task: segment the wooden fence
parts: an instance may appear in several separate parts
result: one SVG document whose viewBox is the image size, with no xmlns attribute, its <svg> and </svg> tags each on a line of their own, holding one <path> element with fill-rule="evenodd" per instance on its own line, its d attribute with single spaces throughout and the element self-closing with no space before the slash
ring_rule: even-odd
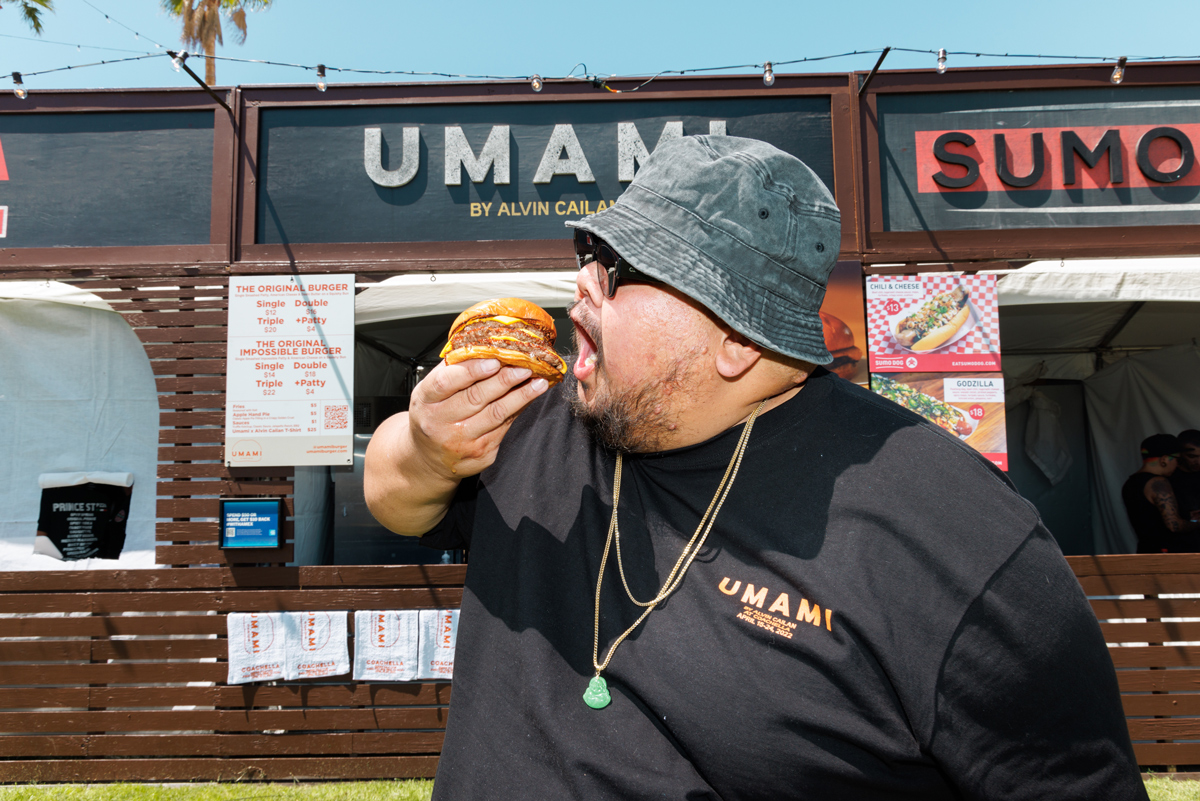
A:
<svg viewBox="0 0 1200 801">
<path fill-rule="evenodd" d="M 337 779 L 431 777 L 435 771 L 451 694 L 448 683 L 363 683 L 344 678 L 227 686 L 226 614 L 233 612 L 458 608 L 465 566 L 242 568 L 233 567 L 126 571 L 0 573 L 0 782 L 44 782 Z"/>
<path fill-rule="evenodd" d="M 1115 666 L 1129 730 L 1140 766 L 1200 766 L 1200 554 L 1170 554 L 1166 555 L 1123 555 L 1067 558 L 1097 614 Z"/>
<path fill-rule="evenodd" d="M 230 567 L 128 571 L 0 572 L 0 782 L 44 782 L 338 779 L 422 777 L 434 774 L 451 697 L 448 683 L 360 683 L 344 678 L 227 686 L 226 616 L 229 612 L 438 608 L 454 608 L 461 604 L 463 565 L 378 567 Z M 1090 601 L 1110 647 L 1139 765 L 1200 765 L 1200 554 L 1193 555 L 1072 557 L 1068 559 Z"/>
</svg>

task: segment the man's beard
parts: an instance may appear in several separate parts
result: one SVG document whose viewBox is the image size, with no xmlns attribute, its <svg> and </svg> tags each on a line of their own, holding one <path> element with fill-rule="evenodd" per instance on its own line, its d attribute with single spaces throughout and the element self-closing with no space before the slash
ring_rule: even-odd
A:
<svg viewBox="0 0 1200 801">
<path fill-rule="evenodd" d="M 610 383 L 596 380 L 590 404 L 580 397 L 578 380 L 570 370 L 565 377 L 564 390 L 574 413 L 584 424 L 593 438 L 607 449 L 627 453 L 646 453 L 662 450 L 668 434 L 673 431 L 671 395 L 683 390 L 691 360 L 684 356 L 670 366 L 666 374 L 649 384 L 620 391 L 612 391 Z M 593 377 L 598 378 L 605 368 L 602 342 L 595 327 L 588 325 L 588 334 L 595 347 L 596 367 Z M 575 331 L 576 345 L 579 334 Z"/>
<path fill-rule="evenodd" d="M 683 370 L 677 363 L 666 376 L 653 384 L 614 393 L 605 386 L 594 389 L 590 405 L 580 397 L 577 378 L 569 371 L 565 379 L 565 390 L 574 414 L 582 421 L 594 439 L 607 449 L 628 453 L 646 453 L 662 450 L 666 436 L 673 428 L 670 422 L 671 414 L 667 399 L 682 383 L 679 378 Z"/>
</svg>

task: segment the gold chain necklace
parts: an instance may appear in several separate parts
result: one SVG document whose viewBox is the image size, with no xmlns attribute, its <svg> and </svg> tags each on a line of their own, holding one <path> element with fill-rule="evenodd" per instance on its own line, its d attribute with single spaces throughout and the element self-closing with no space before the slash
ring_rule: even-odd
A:
<svg viewBox="0 0 1200 801">
<path fill-rule="evenodd" d="M 687 571 L 702 548 L 738 472 L 754 422 L 768 400 L 764 398 L 748 418 L 729 464 L 709 506 L 658 593 L 651 600 L 643 602 L 634 598 L 626 580 L 620 556 L 618 517 L 618 507 L 624 456 L 618 452 L 615 471 L 613 495 L 613 509 L 596 585 L 593 648 L 592 658 L 595 674 L 583 696 L 585 703 L 593 709 L 602 709 L 612 701 L 606 681 L 601 674 L 607 667 L 616 649 L 649 615 L 657 606 L 668 598 L 680 585 Z M 635 622 L 618 637 L 608 650 L 603 662 L 599 661 L 598 650 L 601 588 L 610 548 L 615 540 L 618 570 L 627 595 L 633 603 L 645 609 Z"/>
</svg>

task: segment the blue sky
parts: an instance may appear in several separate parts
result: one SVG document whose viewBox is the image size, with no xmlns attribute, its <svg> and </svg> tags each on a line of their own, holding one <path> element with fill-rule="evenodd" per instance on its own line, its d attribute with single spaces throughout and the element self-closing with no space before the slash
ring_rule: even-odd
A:
<svg viewBox="0 0 1200 801">
<path fill-rule="evenodd" d="M 584 71 L 605 75 L 649 75 L 659 71 L 774 62 L 892 46 L 931 50 L 1110 57 L 1200 56 L 1200 41 L 1195 36 L 1200 10 L 1197 0 L 1157 0 L 1148 4 L 1107 1 L 1073 4 L 1023 0 L 905 3 L 874 0 L 812 2 L 620 0 L 591 4 L 538 2 L 318 2 L 314 0 L 276 0 L 272 10 L 249 14 L 246 44 L 236 46 L 231 24 L 219 56 L 315 66 L 506 76 L 561 76 Z M 10 0 L 0 7 L 0 90 L 11 87 L 10 72 L 23 72 L 27 89 L 193 86 L 187 76 L 173 71 L 166 56 L 122 64 L 89 67 L 37 75 L 40 71 L 128 57 L 178 46 L 179 24 L 160 10 L 159 0 L 55 0 L 56 13 L 45 15 L 44 35 L 36 38 L 19 17 L 16 3 Z M 220 85 L 303 84 L 314 81 L 313 71 L 221 61 L 216 72 Z M 778 72 L 841 72 L 872 67 L 876 53 L 778 68 Z M 892 52 L 884 68 L 934 68 L 934 55 Z M 950 55 L 949 67 L 1035 63 L 1039 60 Z M 330 82 L 400 81 L 412 77 L 351 75 L 330 70 Z M 197 58 L 188 65 L 202 74 L 203 63 Z"/>
</svg>

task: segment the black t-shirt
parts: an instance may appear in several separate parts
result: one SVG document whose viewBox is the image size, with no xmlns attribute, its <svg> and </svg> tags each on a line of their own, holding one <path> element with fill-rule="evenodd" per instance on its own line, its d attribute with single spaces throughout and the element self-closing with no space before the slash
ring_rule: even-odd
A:
<svg viewBox="0 0 1200 801">
<path fill-rule="evenodd" d="M 1168 553 L 1168 542 L 1172 534 L 1163 522 L 1159 509 L 1145 497 L 1145 487 L 1150 481 L 1160 476 L 1151 473 L 1135 472 L 1123 484 L 1121 494 L 1128 518 L 1137 538 L 1137 554 Z"/>
<path fill-rule="evenodd" d="M 455 667 L 455 690 L 435 790 L 438 799 L 897 799 L 1145 799 L 1101 632 L 1077 582 L 1035 512 L 988 462 L 925 420 L 821 370 L 797 396 L 757 420 L 741 468 L 710 537 L 680 588 L 620 646 L 606 671 L 612 705 L 593 711 L 581 699 L 591 677 L 595 583 L 610 517 L 614 456 L 593 444 L 556 390 L 519 416 L 491 469 L 461 484 L 448 517 L 424 541 L 435 548 L 470 547 Z M 626 458 L 619 509 L 623 563 L 632 593 L 642 601 L 655 595 L 710 502 L 740 435 L 740 426 L 694 447 Z M 637 618 L 610 557 L 601 603 L 600 653 Z"/>
<path fill-rule="evenodd" d="M 86 483 L 78 485 L 42 489 L 38 526 L 38 532 L 48 537 L 66 562 L 94 557 L 117 560 L 124 546 L 131 491 L 128 487 L 94 483 Z"/>
<path fill-rule="evenodd" d="M 1200 472 L 1187 472 L 1178 467 L 1170 477 L 1170 483 L 1175 493 L 1181 517 L 1185 519 L 1191 519 L 1194 512 L 1200 511 Z"/>
<path fill-rule="evenodd" d="M 1145 497 L 1145 487 L 1152 479 L 1160 477 L 1155 474 L 1138 472 L 1131 475 L 1122 487 L 1122 498 L 1131 525 L 1137 537 L 1137 553 L 1143 554 L 1156 553 L 1191 553 L 1200 552 L 1200 535 L 1195 532 L 1172 532 L 1165 524 L 1157 506 Z M 1190 512 L 1177 496 L 1176 500 L 1181 518 L 1187 520 Z"/>
</svg>

